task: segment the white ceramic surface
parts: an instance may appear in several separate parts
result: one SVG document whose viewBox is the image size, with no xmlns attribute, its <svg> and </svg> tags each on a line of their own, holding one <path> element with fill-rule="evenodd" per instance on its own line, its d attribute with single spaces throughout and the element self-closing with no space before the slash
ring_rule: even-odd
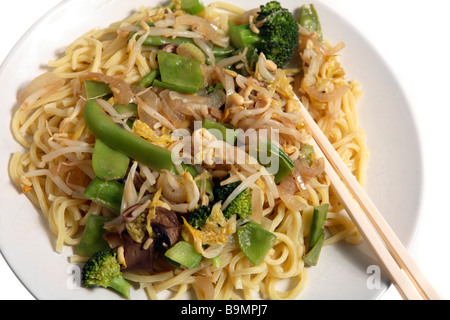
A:
<svg viewBox="0 0 450 320">
<path fill-rule="evenodd" d="M 16 106 L 16 91 L 41 72 L 42 66 L 52 59 L 78 36 L 95 27 L 106 27 L 109 23 L 122 19 L 133 9 L 143 4 L 141 0 L 124 1 L 112 0 L 100 0 L 93 3 L 87 0 L 66 0 L 46 15 L 21 40 L 8 57 L 0 70 L 0 92 L 3 102 L 2 109 L 7 116 L 2 118 L 1 134 L 2 166 L 5 172 L 0 176 L 3 189 L 0 198 L 0 250 L 18 277 L 37 299 L 80 299 L 117 298 L 105 290 L 90 291 L 76 288 L 71 281 L 74 269 L 67 262 L 68 250 L 61 255 L 53 251 L 54 237 L 50 235 L 46 223 L 33 206 L 11 185 L 6 170 L 11 153 L 20 149 L 11 136 L 9 130 L 12 111 Z M 421 194 L 420 188 L 422 176 L 421 151 L 416 134 L 415 125 L 406 100 L 393 74 L 365 38 L 341 17 L 321 2 L 315 2 L 319 12 L 326 38 L 333 43 L 344 41 L 346 46 L 341 59 L 349 77 L 356 79 L 363 85 L 364 95 L 359 105 L 361 124 L 366 133 L 371 155 L 368 168 L 367 183 L 368 192 L 404 243 L 409 244 L 417 223 Z M 386 288 L 385 282 L 379 290 L 367 289 L 367 268 L 376 263 L 364 245 L 352 246 L 342 244 L 324 249 L 319 265 L 310 272 L 309 285 L 299 298 L 316 299 L 376 299 Z M 292 9 L 298 7 L 296 1 L 283 1 L 284 5 Z M 245 6 L 249 8 L 257 5 L 257 1 L 248 1 Z M 132 292 L 136 298 L 143 298 L 142 292 Z M 88 5 L 91 9 L 86 11 Z"/>
</svg>

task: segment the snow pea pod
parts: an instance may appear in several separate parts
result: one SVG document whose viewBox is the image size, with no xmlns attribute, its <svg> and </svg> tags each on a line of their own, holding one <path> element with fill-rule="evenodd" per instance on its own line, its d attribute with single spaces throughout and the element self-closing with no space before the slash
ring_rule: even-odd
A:
<svg viewBox="0 0 450 320">
<path fill-rule="evenodd" d="M 192 39 L 188 38 L 183 38 L 179 37 L 173 38 L 169 37 L 157 36 L 148 36 L 144 42 L 143 43 L 144 46 L 150 46 L 159 47 L 168 44 L 176 44 L 178 45 L 185 42 L 189 42 L 194 43 Z M 141 37 L 139 36 L 136 38 L 138 39 Z"/>
<path fill-rule="evenodd" d="M 101 98 L 111 95 L 112 95 L 112 91 L 109 86 L 109 85 L 103 82 L 87 80 L 84 83 L 86 92 L 87 100 Z"/>
<path fill-rule="evenodd" d="M 175 91 L 182 93 L 192 94 L 196 94 L 198 92 L 198 88 L 189 86 L 184 86 L 182 85 L 169 83 L 160 81 L 156 79 L 152 82 L 154 86 Z"/>
<path fill-rule="evenodd" d="M 124 178 L 128 168 L 130 160 L 127 156 L 122 153 L 111 148 L 99 139 L 96 140 L 92 156 L 92 166 L 96 176 L 102 179 L 107 180 L 118 180 Z"/>
<path fill-rule="evenodd" d="M 259 225 L 255 221 L 250 221 L 250 222 L 242 226 L 237 229 L 238 243 L 241 250 L 251 263 L 256 266 L 262 263 L 270 249 L 275 245 L 277 239 L 276 235 L 266 230 Z"/>
<path fill-rule="evenodd" d="M 256 157 L 259 163 L 267 168 L 268 172 L 274 175 L 276 184 L 280 183 L 282 180 L 292 172 L 295 165 L 286 153 L 273 143 L 270 140 L 259 142 L 256 152 Z"/>
<path fill-rule="evenodd" d="M 311 266 L 315 266 L 317 265 L 321 250 L 323 246 L 323 242 L 324 240 L 325 234 L 321 234 L 321 236 L 316 240 L 318 240 L 315 246 L 314 246 L 307 252 L 303 258 L 304 262 L 308 265 Z"/>
<path fill-rule="evenodd" d="M 158 146 L 139 136 L 122 128 L 117 124 L 105 113 L 100 105 L 94 100 L 88 100 L 84 108 L 83 117 L 88 128 L 94 136 L 110 147 L 145 165 L 151 169 L 159 171 L 166 169 L 176 173 L 172 160 L 170 151 Z"/>
<path fill-rule="evenodd" d="M 318 14 L 313 4 L 306 4 L 301 7 L 299 21 L 300 25 L 310 32 L 316 32 L 317 34 L 317 39 L 322 42 L 323 38 L 321 24 L 319 19 Z"/>
<path fill-rule="evenodd" d="M 200 0 L 181 0 L 181 6 L 183 10 L 189 14 L 194 15 L 196 15 L 200 13 L 204 10 L 204 5 L 202 1 Z"/>
<path fill-rule="evenodd" d="M 159 76 L 159 69 L 155 69 L 153 70 L 142 78 L 137 84 L 140 86 L 148 88 L 149 87 L 152 85 L 157 76 Z"/>
<path fill-rule="evenodd" d="M 104 180 L 96 177 L 90 183 L 85 190 L 84 193 L 85 196 L 95 202 L 108 208 L 117 213 L 120 213 L 121 202 L 124 190 L 124 185 L 121 183 L 113 180 L 109 181 Z"/>
<path fill-rule="evenodd" d="M 198 266 L 202 259 L 202 255 L 197 252 L 193 244 L 184 241 L 180 241 L 171 248 L 165 252 L 165 256 L 168 260 L 176 265 L 182 265 L 190 269 L 194 268 Z"/>
<path fill-rule="evenodd" d="M 191 93 L 196 93 L 198 90 L 203 88 L 203 74 L 201 66 L 198 60 L 160 50 L 159 49 L 157 54 L 159 69 L 161 76 L 161 83 L 156 84 L 154 80 L 154 86 L 163 83 L 172 86 L 171 90 L 183 90 L 180 92 Z"/>
<path fill-rule="evenodd" d="M 324 204 L 320 206 L 314 207 L 313 218 L 311 223 L 311 227 L 309 237 L 307 243 L 307 248 L 306 253 L 303 259 L 305 263 L 311 266 L 317 265 L 320 254 L 322 248 L 325 235 L 324 230 L 324 225 L 326 218 L 328 210 L 329 204 Z"/>
<path fill-rule="evenodd" d="M 77 254 L 84 256 L 91 256 L 98 252 L 110 249 L 108 242 L 102 236 L 108 231 L 104 228 L 104 224 L 112 219 L 112 218 L 102 216 L 90 215 L 87 222 L 84 230 L 82 236 L 80 243 L 77 249 Z"/>
</svg>

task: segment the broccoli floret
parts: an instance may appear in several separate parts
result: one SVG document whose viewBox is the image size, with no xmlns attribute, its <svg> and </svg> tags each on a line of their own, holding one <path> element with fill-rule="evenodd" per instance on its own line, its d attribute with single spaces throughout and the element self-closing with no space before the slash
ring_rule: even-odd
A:
<svg viewBox="0 0 450 320">
<path fill-rule="evenodd" d="M 240 181 L 221 186 L 219 181 L 216 183 L 213 189 L 214 200 L 208 206 L 204 205 L 192 210 L 189 214 L 187 221 L 191 226 L 199 230 L 205 225 L 207 220 L 211 213 L 212 208 L 216 203 L 225 201 L 236 188 L 240 185 Z M 250 189 L 245 189 L 230 203 L 224 211 L 223 214 L 226 219 L 230 218 L 235 214 L 242 220 L 247 219 L 250 215 L 252 210 L 251 201 L 252 193 Z"/>
<path fill-rule="evenodd" d="M 298 24 L 290 11 L 280 6 L 280 2 L 272 1 L 264 5 L 260 6 L 260 12 L 254 24 L 258 26 L 259 34 L 253 32 L 248 24 L 245 25 L 231 26 L 229 34 L 232 45 L 238 48 L 249 47 L 251 51 L 254 47 L 258 52 L 263 52 L 267 59 L 272 60 L 278 67 L 282 68 L 291 58 L 295 50 L 298 46 L 299 38 L 299 29 Z"/>
<path fill-rule="evenodd" d="M 240 219 L 243 220 L 247 219 L 250 215 L 252 210 L 251 203 L 251 190 L 245 188 L 225 209 L 223 213 L 225 218 L 228 219 L 234 214 L 237 214 Z M 214 199 L 215 204 L 220 201 L 224 202 L 231 194 L 240 184 L 241 182 L 240 181 L 232 183 L 221 186 L 218 182 L 213 189 Z"/>
<path fill-rule="evenodd" d="M 250 189 L 246 189 L 240 193 L 225 209 L 223 213 L 225 218 L 228 219 L 232 217 L 235 214 L 243 221 L 247 219 L 250 215 L 252 211 L 252 207 L 251 203 L 252 193 Z"/>
<path fill-rule="evenodd" d="M 239 182 L 230 183 L 222 186 L 219 182 L 214 185 L 213 191 L 214 199 L 214 203 L 216 203 L 220 201 L 224 202 L 235 189 L 239 186 L 240 182 L 238 181 Z"/>
<path fill-rule="evenodd" d="M 123 278 L 120 268 L 121 268 L 117 258 L 117 253 L 110 251 L 101 251 L 93 255 L 84 266 L 82 272 L 82 282 L 85 287 L 96 287 L 96 286 L 113 289 L 128 299 L 130 298 L 130 289 L 131 285 Z"/>
<path fill-rule="evenodd" d="M 200 230 L 205 224 L 207 219 L 211 213 L 211 206 L 203 205 L 199 207 L 190 212 L 190 213 L 187 219 L 187 222 L 193 227 Z"/>
</svg>

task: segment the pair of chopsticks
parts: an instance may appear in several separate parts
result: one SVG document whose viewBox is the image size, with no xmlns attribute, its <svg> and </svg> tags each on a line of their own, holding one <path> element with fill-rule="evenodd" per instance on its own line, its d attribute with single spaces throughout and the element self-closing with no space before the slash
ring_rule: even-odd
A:
<svg viewBox="0 0 450 320">
<path fill-rule="evenodd" d="M 310 128 L 313 139 L 312 143 L 317 154 L 323 158 L 325 163 L 325 172 L 329 178 L 333 189 L 355 225 L 376 255 L 380 263 L 404 300 L 440 300 L 438 294 L 419 269 L 407 250 L 387 223 L 372 201 L 345 164 L 304 106 L 299 109 L 305 121 Z"/>
</svg>

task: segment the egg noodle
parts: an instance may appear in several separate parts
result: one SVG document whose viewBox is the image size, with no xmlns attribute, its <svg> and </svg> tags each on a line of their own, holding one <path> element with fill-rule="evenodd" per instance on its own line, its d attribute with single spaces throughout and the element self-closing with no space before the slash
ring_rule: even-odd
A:
<svg viewBox="0 0 450 320">
<path fill-rule="evenodd" d="M 49 70 L 28 85 L 20 94 L 21 105 L 15 113 L 12 122 L 12 132 L 17 141 L 24 147 L 24 151 L 15 153 L 10 162 L 10 174 L 13 181 L 42 212 L 56 238 L 55 250 L 60 253 L 65 246 L 78 246 L 83 229 L 90 215 L 115 216 L 111 211 L 83 196 L 86 186 L 95 176 L 91 162 L 94 140 L 83 119 L 83 80 L 90 74 L 100 74 L 120 79 L 131 85 L 157 67 L 157 48 L 143 45 L 142 41 L 150 32 L 148 28 L 139 29 L 138 33 L 142 37 L 130 37 L 130 33 L 142 21 L 151 21 L 163 29 L 184 13 L 176 1 L 171 9 L 159 7 L 142 7 L 126 19 L 112 24 L 108 27 L 91 30 L 69 45 L 59 59 L 49 63 Z M 263 174 L 264 167 L 238 164 L 227 165 L 205 164 L 208 175 L 223 179 L 229 171 L 229 182 L 240 181 L 253 189 L 253 217 L 278 238 L 261 265 L 253 266 L 239 248 L 233 236 L 220 251 L 220 268 L 204 258 L 196 268 L 169 267 L 163 263 L 156 263 L 155 273 L 135 272 L 123 272 L 127 280 L 138 283 L 149 299 L 180 299 L 188 297 L 200 299 L 253 299 L 259 296 L 265 299 L 296 299 L 307 283 L 308 268 L 302 258 L 305 252 L 304 238 L 308 235 L 314 206 L 326 203 L 330 205 L 325 225 L 327 233 L 324 245 L 330 245 L 342 240 L 352 243 L 360 243 L 361 237 L 330 188 L 330 184 L 318 158 L 310 168 L 304 168 L 294 177 L 275 185 L 272 178 Z M 337 54 L 343 47 L 343 43 L 333 46 L 326 41 L 319 42 L 314 34 L 300 27 L 300 45 L 295 55 L 303 61 L 302 69 L 278 69 L 261 55 L 255 75 L 245 77 L 225 68 L 230 61 L 220 61 L 204 69 L 205 78 L 221 82 L 227 94 L 227 106 L 224 111 L 214 108 L 202 107 L 190 111 L 179 124 L 163 109 L 155 113 L 150 126 L 138 121 L 132 131 L 167 149 L 173 150 L 181 145 L 170 140 L 170 134 L 178 127 L 189 128 L 193 120 L 216 119 L 246 130 L 251 129 L 274 128 L 279 130 L 279 143 L 292 160 L 298 160 L 303 145 L 312 137 L 296 109 L 306 107 L 362 185 L 368 153 L 363 131 L 359 128 L 356 105 L 361 90 L 356 82 L 346 80 L 344 69 L 339 63 Z M 163 191 L 159 201 L 169 208 L 183 212 L 208 202 L 204 193 L 184 177 L 154 171 L 134 161 L 132 168 L 145 179 L 139 194 L 150 193 L 153 197 L 158 190 Z M 224 2 L 214 2 L 206 7 L 201 17 L 214 23 L 226 35 L 230 21 L 237 23 L 251 22 L 252 12 Z M 190 191 L 195 201 L 187 202 L 180 190 L 165 193 L 166 186 L 174 183 Z M 183 226 L 183 237 L 199 241 L 194 232 Z M 72 255 L 72 263 L 84 263 L 88 257 Z M 170 93 L 172 99 L 183 101 L 184 96 Z M 124 120 L 110 111 L 119 123 Z M 196 43 L 202 48 L 201 37 Z M 206 56 L 211 53 L 203 47 Z"/>
</svg>

